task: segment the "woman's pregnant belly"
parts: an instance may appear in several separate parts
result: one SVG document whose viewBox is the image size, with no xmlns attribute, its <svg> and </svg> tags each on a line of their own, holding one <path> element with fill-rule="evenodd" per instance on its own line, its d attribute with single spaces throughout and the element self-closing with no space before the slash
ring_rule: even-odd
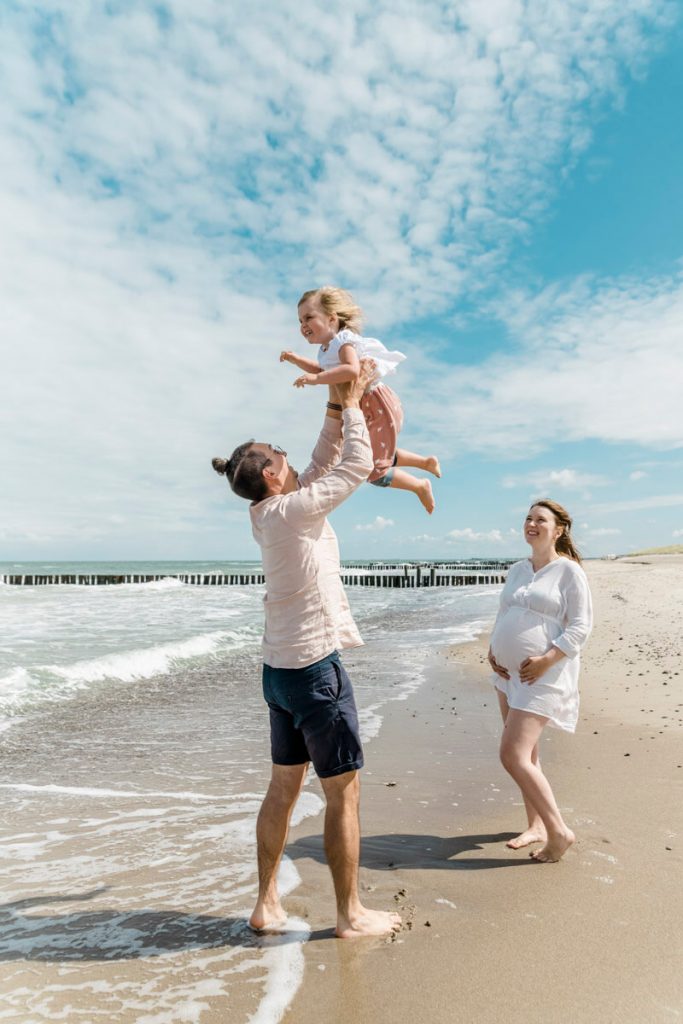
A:
<svg viewBox="0 0 683 1024">
<path fill-rule="evenodd" d="M 520 665 L 526 658 L 541 655 L 547 652 L 555 635 L 559 634 L 559 628 L 553 628 L 555 624 L 527 608 L 512 605 L 498 622 L 491 637 L 491 648 L 497 663 L 511 672 L 517 673 Z"/>
</svg>

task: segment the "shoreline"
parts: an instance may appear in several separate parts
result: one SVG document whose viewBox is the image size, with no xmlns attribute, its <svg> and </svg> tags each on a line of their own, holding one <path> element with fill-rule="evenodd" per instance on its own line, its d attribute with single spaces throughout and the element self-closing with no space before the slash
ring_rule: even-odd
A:
<svg viewBox="0 0 683 1024">
<path fill-rule="evenodd" d="M 544 1021 L 660 1023 L 683 1019 L 683 986 L 679 978 L 682 843 L 676 823 L 680 818 L 683 772 L 681 704 L 673 684 L 680 681 L 683 610 L 682 557 L 649 556 L 586 564 L 596 609 L 596 626 L 583 657 L 581 712 L 576 736 L 546 729 L 542 744 L 544 764 L 566 818 L 577 834 L 577 842 L 559 864 L 534 864 L 525 850 L 509 851 L 503 843 L 525 825 L 520 795 L 497 761 L 499 715 L 485 660 L 487 636 L 431 657 L 424 684 L 406 702 L 388 708 L 382 730 L 369 749 L 363 777 L 361 891 L 370 906 L 402 912 L 405 926 L 394 940 L 333 940 L 331 881 L 323 858 L 319 823 L 311 819 L 292 831 L 287 852 L 295 861 L 303 883 L 284 901 L 288 910 L 311 924 L 303 983 L 283 1018 L 284 1024 L 313 1024 L 322 1018 L 333 1024 L 354 1015 L 361 1021 L 385 1024 L 410 1014 L 419 1020 L 528 1023 Z M 465 817 L 457 805 L 481 808 Z"/>
</svg>

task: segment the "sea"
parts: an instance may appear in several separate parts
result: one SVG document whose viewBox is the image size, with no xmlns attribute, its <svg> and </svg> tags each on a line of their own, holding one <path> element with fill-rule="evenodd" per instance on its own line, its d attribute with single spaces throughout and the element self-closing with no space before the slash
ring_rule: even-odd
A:
<svg viewBox="0 0 683 1024">
<path fill-rule="evenodd" d="M 268 720 L 260 685 L 263 585 L 207 587 L 180 583 L 173 573 L 259 572 L 259 563 L 197 562 L 36 563 L 0 562 L 0 574 L 145 574 L 165 577 L 155 582 L 98 586 L 0 586 L 0 729 L 2 818 L 0 822 L 0 1020 L 17 1024 L 66 1019 L 71 1024 L 124 1020 L 144 1024 L 195 1022 L 222 1011 L 230 1024 L 276 1024 L 303 979 L 307 923 L 294 917 L 283 935 L 258 937 L 245 926 L 256 895 L 255 820 L 269 777 Z M 368 765 L 389 704 L 405 700 L 424 681 L 426 661 L 437 649 L 471 640 L 493 622 L 501 586 L 422 589 L 346 588 L 366 646 L 344 653 L 344 661 L 354 683 Z M 294 823 L 324 810 L 317 783 L 310 777 L 295 810 Z M 299 868 L 285 856 L 280 875 L 281 890 L 292 893 L 300 882 Z"/>
</svg>

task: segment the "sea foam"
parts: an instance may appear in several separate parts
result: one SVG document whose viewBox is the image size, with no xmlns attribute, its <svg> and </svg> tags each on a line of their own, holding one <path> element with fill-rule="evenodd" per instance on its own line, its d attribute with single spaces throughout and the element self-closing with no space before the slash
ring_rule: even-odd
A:
<svg viewBox="0 0 683 1024">
<path fill-rule="evenodd" d="M 162 675 L 187 662 L 209 658 L 256 646 L 261 633 L 257 627 L 245 627 L 239 630 L 214 631 L 175 642 L 108 654 L 96 658 L 79 660 L 66 665 L 48 664 L 29 667 L 17 666 L 0 678 L 0 711 L 12 716 L 38 703 L 64 700 L 92 684 L 107 680 L 122 683 L 130 683 Z"/>
</svg>

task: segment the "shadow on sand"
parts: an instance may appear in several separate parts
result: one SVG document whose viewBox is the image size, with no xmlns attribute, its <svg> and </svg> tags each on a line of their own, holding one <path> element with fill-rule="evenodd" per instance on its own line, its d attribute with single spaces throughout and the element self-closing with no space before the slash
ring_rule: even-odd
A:
<svg viewBox="0 0 683 1024">
<path fill-rule="evenodd" d="M 23 960 L 62 962 L 126 960 L 158 957 L 181 951 L 228 947 L 267 948 L 310 939 L 332 938 L 332 929 L 311 933 L 296 928 L 273 935 L 257 935 L 248 928 L 245 918 L 225 917 L 154 910 L 82 910 L 67 913 L 31 914 L 32 909 L 58 904 L 88 901 L 107 892 L 105 887 L 81 894 L 33 897 L 0 906 L 0 962 Z M 398 833 L 363 837 L 360 864 L 371 870 L 420 869 L 435 870 L 479 870 L 536 864 L 522 850 L 514 856 L 467 856 L 468 852 L 482 852 L 491 844 L 502 844 L 516 832 L 452 837 Z M 323 836 L 316 835 L 299 839 L 287 846 L 287 855 L 293 860 L 309 858 L 325 864 Z"/>
<path fill-rule="evenodd" d="M 517 851 L 515 855 L 479 856 L 466 856 L 469 852 L 484 851 L 489 844 L 502 844 L 516 836 L 516 832 L 449 837 L 398 833 L 363 837 L 361 848 L 361 866 L 373 870 L 418 869 L 441 870 L 477 870 L 534 865 L 537 863 L 528 856 L 528 850 Z M 322 835 L 300 838 L 287 846 L 287 855 L 293 860 L 309 858 L 325 863 Z"/>
</svg>

